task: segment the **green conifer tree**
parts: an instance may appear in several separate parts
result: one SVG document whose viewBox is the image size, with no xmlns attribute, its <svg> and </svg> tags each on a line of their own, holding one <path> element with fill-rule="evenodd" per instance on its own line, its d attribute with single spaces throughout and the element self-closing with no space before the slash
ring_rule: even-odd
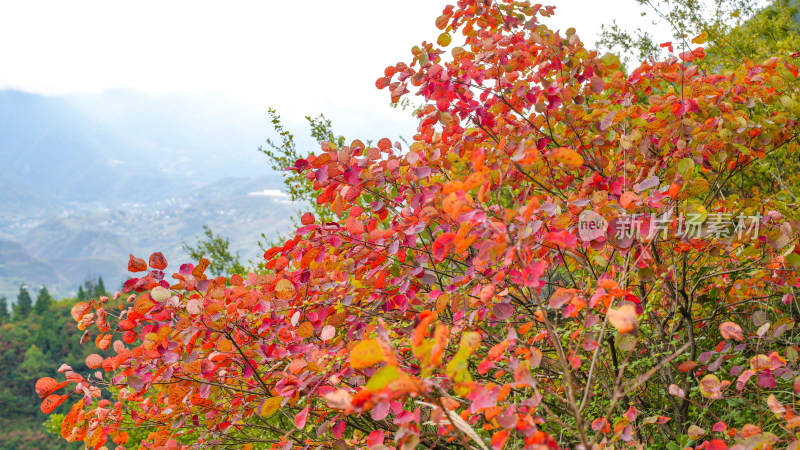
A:
<svg viewBox="0 0 800 450">
<path fill-rule="evenodd" d="M 86 292 L 84 290 L 82 285 L 80 285 L 78 290 L 77 297 L 78 300 L 86 300 L 87 298 Z"/>
<path fill-rule="evenodd" d="M 34 312 L 38 315 L 42 315 L 48 311 L 50 307 L 53 302 L 53 298 L 49 293 L 46 286 L 42 286 L 42 287 L 38 294 L 36 302 L 34 308 Z"/>
<path fill-rule="evenodd" d="M 10 314 L 8 308 L 8 304 L 6 296 L 0 296 L 0 324 L 8 322 L 10 318 Z"/>
<path fill-rule="evenodd" d="M 32 300 L 26 286 L 22 285 L 20 288 L 17 298 L 17 301 L 14 307 L 14 320 L 22 319 L 29 316 L 32 310 Z"/>
<path fill-rule="evenodd" d="M 98 276 L 98 280 L 94 287 L 94 292 L 93 290 L 92 297 L 94 298 L 98 298 L 101 296 L 106 296 L 107 294 L 102 277 L 103 276 Z"/>
</svg>

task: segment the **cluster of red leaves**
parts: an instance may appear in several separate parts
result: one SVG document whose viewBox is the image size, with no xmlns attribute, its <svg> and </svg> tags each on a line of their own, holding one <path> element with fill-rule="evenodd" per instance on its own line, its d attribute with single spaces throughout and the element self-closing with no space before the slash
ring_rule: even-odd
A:
<svg viewBox="0 0 800 450">
<path fill-rule="evenodd" d="M 388 67 L 376 86 L 389 89 L 394 102 L 413 90 L 426 102 L 418 111 L 420 126 L 409 150 L 384 138 L 371 148 L 357 140 L 341 148 L 329 144 L 296 165 L 318 192 L 317 202 L 340 219 L 320 224 L 308 213 L 292 239 L 264 253 L 266 274 L 206 278 L 207 260 L 181 266 L 169 284 L 164 256 L 155 253 L 148 262 L 131 256 L 129 270 L 145 274 L 124 284 L 128 302 L 113 325 L 107 322 L 106 298 L 76 305 L 73 314 L 81 329 L 98 325 L 97 348 L 115 351 L 115 356 L 86 359 L 92 375 L 61 368 L 75 389 L 63 397 L 52 393 L 65 386 L 47 378 L 36 385 L 46 413 L 73 394 L 80 396 L 62 424 L 63 437 L 99 449 L 110 439 L 124 446 L 130 427 L 151 427 L 143 448 L 178 448 L 181 434 L 201 430 L 198 445 L 357 448 L 418 448 L 448 443 L 469 448 L 557 448 L 556 435 L 564 446 L 604 447 L 624 442 L 648 445 L 654 432 L 669 436 L 687 435 L 700 448 L 789 444 L 799 423 L 793 396 L 777 390 L 767 398 L 770 429 L 749 423 L 736 430 L 719 419 L 710 432 L 686 421 L 689 407 L 713 408 L 716 402 L 772 387 L 797 375 L 797 345 L 780 345 L 780 336 L 795 325 L 790 319 L 762 323 L 746 336 L 738 323 L 716 320 L 753 315 L 753 305 L 778 317 L 797 305 L 791 290 L 800 286 L 797 212 L 777 194 L 742 198 L 720 195 L 728 178 L 776 150 L 797 148 L 797 67 L 775 58 L 720 75 L 701 68 L 702 48 L 666 61 L 645 63 L 626 76 L 615 57 L 587 51 L 573 29 L 561 36 L 538 21 L 554 9 L 526 3 L 462 0 L 435 21 L 443 33 L 436 43 L 413 48 L 414 61 Z M 655 233 L 621 238 L 612 229 L 624 213 L 640 213 L 647 231 L 666 210 L 705 213 L 737 209 L 761 213 L 764 239 L 695 239 Z M 586 210 L 605 218 L 609 226 L 580 236 L 577 227 Z M 749 352 L 749 369 L 734 365 L 727 377 L 719 371 L 724 362 Z M 751 298 L 783 298 L 783 303 L 747 303 Z M 650 400 L 668 398 L 670 406 L 654 408 Z M 445 52 L 460 31 L 464 43 Z M 279 427 L 285 417 L 294 423 L 294 430 Z M 719 323 L 722 339 L 710 332 Z M 661 412 L 639 417 L 642 409 Z"/>
</svg>

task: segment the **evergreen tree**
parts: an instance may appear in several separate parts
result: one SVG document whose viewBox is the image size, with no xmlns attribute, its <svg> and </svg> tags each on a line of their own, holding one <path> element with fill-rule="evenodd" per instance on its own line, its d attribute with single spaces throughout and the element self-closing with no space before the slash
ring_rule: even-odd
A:
<svg viewBox="0 0 800 450">
<path fill-rule="evenodd" d="M 101 296 L 106 296 L 107 294 L 102 277 L 103 276 L 98 276 L 98 280 L 94 288 L 92 295 L 92 297 L 97 298 Z"/>
<path fill-rule="evenodd" d="M 82 285 L 80 285 L 78 290 L 77 297 L 78 300 L 86 300 L 87 298 L 86 292 L 84 290 Z"/>
<path fill-rule="evenodd" d="M 86 299 L 94 298 L 95 288 L 96 285 L 94 280 L 91 276 L 87 276 L 85 280 L 83 285 L 83 289 L 85 293 Z"/>
<path fill-rule="evenodd" d="M 49 293 L 46 286 L 42 286 L 42 287 L 38 294 L 36 302 L 34 308 L 34 312 L 39 315 L 41 315 L 47 312 L 53 302 L 53 298 Z"/>
<path fill-rule="evenodd" d="M 45 373 L 49 367 L 53 365 L 53 362 L 48 361 L 41 349 L 36 344 L 32 344 L 25 352 L 23 361 L 19 366 L 19 375 L 24 379 L 36 379 L 41 373 Z"/>
<path fill-rule="evenodd" d="M 211 265 L 209 270 L 212 275 L 217 276 L 227 273 L 233 273 L 242 274 L 246 272 L 245 267 L 241 264 L 239 253 L 232 254 L 230 250 L 230 240 L 220 235 L 215 235 L 208 225 L 203 225 L 205 238 L 199 240 L 194 247 L 188 244 L 184 240 L 183 245 L 184 250 L 195 262 L 204 257 L 211 261 Z"/>
<path fill-rule="evenodd" d="M 17 301 L 14 307 L 14 319 L 18 320 L 29 316 L 32 310 L 32 300 L 26 286 L 22 285 L 20 288 L 17 298 Z"/>
<path fill-rule="evenodd" d="M 10 314 L 8 310 L 8 305 L 6 296 L 0 296 L 0 324 L 8 322 L 10 318 Z"/>
</svg>

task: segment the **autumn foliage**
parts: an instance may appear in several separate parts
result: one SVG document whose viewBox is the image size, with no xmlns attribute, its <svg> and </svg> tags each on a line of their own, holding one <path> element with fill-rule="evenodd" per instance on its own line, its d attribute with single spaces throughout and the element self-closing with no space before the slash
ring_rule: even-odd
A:
<svg viewBox="0 0 800 450">
<path fill-rule="evenodd" d="M 573 29 L 555 33 L 539 21 L 555 9 L 521 2 L 461 0 L 435 20 L 442 33 L 437 42 L 413 47 L 413 61 L 389 66 L 375 84 L 396 102 L 412 92 L 425 103 L 415 112 L 421 122 L 410 149 L 382 138 L 374 147 L 357 140 L 339 148 L 329 143 L 292 167 L 314 185 L 317 203 L 339 220 L 322 224 L 309 212 L 292 238 L 264 254 L 264 272 L 208 278 L 208 261 L 184 265 L 168 276 L 166 259 L 157 252 L 146 261 L 132 256 L 128 268 L 136 274 L 125 286 L 119 311 L 107 297 L 77 304 L 72 312 L 81 329 L 98 328 L 96 346 L 105 353 L 86 360 L 93 373 L 78 373 L 65 365 L 59 370 L 70 385 L 48 378 L 36 384 L 46 413 L 65 400 L 70 407 L 61 429 L 64 439 L 85 442 L 89 448 L 114 447 L 173 448 L 222 444 L 244 448 L 611 448 L 772 448 L 796 445 L 800 428 L 796 289 L 800 287 L 799 204 L 787 186 L 797 186 L 797 174 L 744 191 L 736 183 L 739 173 L 773 164 L 775 154 L 797 158 L 798 70 L 790 61 L 773 58 L 722 73 L 703 65 L 703 47 L 684 48 L 667 61 L 649 61 L 625 74 L 615 56 L 587 50 Z M 720 213 L 759 215 L 759 230 L 756 238 L 712 234 L 710 216 Z M 615 230 L 625 215 L 639 214 L 642 232 L 622 238 Z M 582 235 L 578 226 L 587 210 L 605 219 L 607 226 Z M 695 237 L 678 234 L 681 214 L 699 216 L 700 229 Z M 132 429 L 147 429 L 143 442 L 128 441 Z"/>
</svg>

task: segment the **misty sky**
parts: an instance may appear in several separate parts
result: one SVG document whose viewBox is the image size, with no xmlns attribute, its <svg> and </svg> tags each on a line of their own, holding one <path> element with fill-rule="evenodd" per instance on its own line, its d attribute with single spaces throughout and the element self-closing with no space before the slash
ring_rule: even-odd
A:
<svg viewBox="0 0 800 450">
<path fill-rule="evenodd" d="M 99 92 L 109 88 L 131 88 L 152 93 L 197 92 L 217 92 L 265 110 L 269 106 L 277 107 L 284 117 L 296 120 L 307 114 L 326 113 L 345 129 L 351 129 L 360 121 L 375 127 L 376 120 L 390 127 L 414 125 L 408 114 L 388 108 L 388 92 L 376 90 L 373 83 L 387 65 L 409 60 L 410 48 L 423 40 L 435 40 L 439 32 L 433 24 L 447 0 L 384 1 L 380 0 L 236 1 L 217 2 L 201 1 L 70 1 L 0 1 L 0 89 L 11 88 L 37 93 L 58 94 L 77 92 Z M 588 46 L 593 46 L 601 23 L 609 23 L 616 18 L 620 24 L 647 26 L 651 17 L 640 17 L 641 8 L 632 0 L 565 0 L 550 2 L 557 5 L 557 15 L 545 23 L 558 30 L 573 26 Z"/>
</svg>

